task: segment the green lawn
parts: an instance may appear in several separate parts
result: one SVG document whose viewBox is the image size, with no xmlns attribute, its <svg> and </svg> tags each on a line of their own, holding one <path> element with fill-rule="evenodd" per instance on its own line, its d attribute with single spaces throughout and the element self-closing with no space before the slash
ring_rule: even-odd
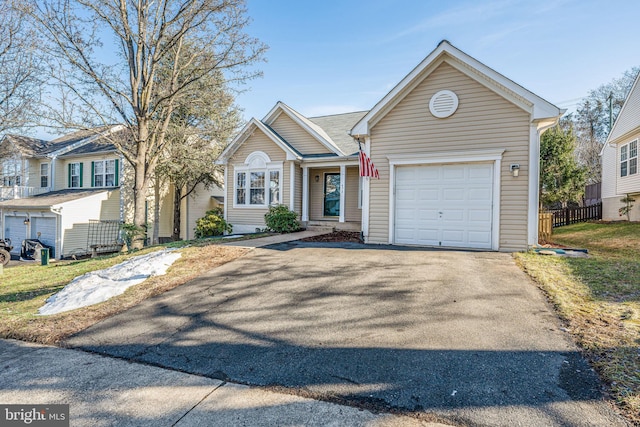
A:
<svg viewBox="0 0 640 427">
<path fill-rule="evenodd" d="M 640 223 L 584 223 L 554 229 L 552 242 L 574 248 L 588 248 L 589 258 L 572 258 L 541 256 L 533 253 L 517 254 L 516 258 L 519 264 L 535 279 L 554 305 L 585 354 L 610 388 L 612 396 L 623 411 L 635 422 L 640 422 Z"/>
<path fill-rule="evenodd" d="M 74 261 L 61 261 L 44 266 L 34 263 L 24 263 L 4 269 L 0 279 L 0 338 L 11 338 L 50 344 L 54 344 L 75 333 L 107 317 L 130 308 L 146 298 L 163 292 L 185 283 L 210 269 L 236 258 L 245 253 L 247 249 L 215 245 L 219 240 L 208 239 L 199 241 L 183 242 L 152 247 L 130 254 L 124 254 Z M 41 316 L 37 314 L 38 309 L 43 306 L 47 298 L 60 290 L 74 278 L 91 271 L 107 268 L 134 256 L 142 255 L 168 246 L 178 247 L 182 255 L 170 268 L 166 275 L 153 277 L 138 285 L 131 287 L 123 294 L 99 304 L 49 316 Z"/>
</svg>

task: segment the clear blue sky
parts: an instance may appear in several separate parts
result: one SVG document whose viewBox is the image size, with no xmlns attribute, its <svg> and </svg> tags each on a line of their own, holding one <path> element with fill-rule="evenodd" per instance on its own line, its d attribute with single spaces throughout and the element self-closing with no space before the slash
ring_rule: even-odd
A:
<svg viewBox="0 0 640 427">
<path fill-rule="evenodd" d="M 247 0 L 248 12 L 253 21 L 247 31 L 270 46 L 266 63 L 261 65 L 265 77 L 249 82 L 249 91 L 237 97 L 246 118 L 262 118 L 279 99 L 308 116 L 369 109 L 436 47 L 440 40 L 446 39 L 458 48 L 540 96 L 562 108 L 572 109 L 580 98 L 634 66 L 640 66 L 640 2 L 635 0 L 521 0 L 453 1 L 409 0 L 329 0 L 317 1 L 295 0 Z"/>
</svg>

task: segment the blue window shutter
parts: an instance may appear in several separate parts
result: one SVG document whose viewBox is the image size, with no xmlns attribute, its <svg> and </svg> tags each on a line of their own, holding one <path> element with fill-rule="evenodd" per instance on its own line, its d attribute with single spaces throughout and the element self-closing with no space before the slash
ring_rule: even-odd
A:
<svg viewBox="0 0 640 427">
<path fill-rule="evenodd" d="M 82 161 L 79 165 L 79 170 L 80 168 L 79 174 L 80 172 L 79 181 L 79 186 L 82 187 L 83 187 L 83 164 Z"/>
<path fill-rule="evenodd" d="M 95 174 L 94 176 L 95 163 L 93 160 L 91 163 L 91 187 L 95 187 Z"/>
<path fill-rule="evenodd" d="M 68 164 L 68 188 L 71 188 L 72 182 L 71 176 L 72 166 L 71 164 Z"/>
<path fill-rule="evenodd" d="M 115 159 L 115 171 L 114 186 L 118 186 L 119 184 L 119 160 L 117 159 Z"/>
</svg>

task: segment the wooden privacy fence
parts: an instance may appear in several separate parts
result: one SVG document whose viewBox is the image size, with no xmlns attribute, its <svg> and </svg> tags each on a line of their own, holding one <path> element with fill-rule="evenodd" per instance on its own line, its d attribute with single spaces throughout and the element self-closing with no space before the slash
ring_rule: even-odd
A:
<svg viewBox="0 0 640 427">
<path fill-rule="evenodd" d="M 551 237 L 552 233 L 553 223 L 553 213 L 547 212 L 549 213 L 539 213 L 539 226 L 538 228 L 539 234 L 538 241 L 549 241 Z"/>
<path fill-rule="evenodd" d="M 539 213 L 539 224 L 538 228 L 539 232 L 538 241 L 549 241 L 551 237 L 553 228 L 591 220 L 597 220 L 602 219 L 602 203 L 576 208 L 567 208 L 552 212 Z"/>
<path fill-rule="evenodd" d="M 568 208 L 553 212 L 553 227 L 558 227 L 591 220 L 597 220 L 602 219 L 602 203 L 598 203 L 593 205 L 575 208 Z"/>
</svg>

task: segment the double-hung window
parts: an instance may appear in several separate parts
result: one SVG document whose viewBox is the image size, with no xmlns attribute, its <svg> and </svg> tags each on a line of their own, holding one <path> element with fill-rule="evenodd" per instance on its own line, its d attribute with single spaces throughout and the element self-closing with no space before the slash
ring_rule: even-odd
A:
<svg viewBox="0 0 640 427">
<path fill-rule="evenodd" d="M 77 188 L 82 187 L 82 163 L 69 163 L 69 188 Z"/>
<path fill-rule="evenodd" d="M 40 166 L 40 187 L 43 188 L 47 188 L 49 185 L 49 163 L 41 163 Z"/>
<path fill-rule="evenodd" d="M 92 187 L 113 187 L 118 185 L 118 161 L 114 159 L 110 160 L 96 161 L 92 162 Z"/>
<path fill-rule="evenodd" d="M 235 176 L 235 206 L 260 206 L 264 207 L 281 203 L 281 170 L 263 169 L 265 170 L 256 170 L 236 171 Z"/>
<path fill-rule="evenodd" d="M 637 174 L 638 168 L 638 140 L 635 140 L 625 145 L 621 146 L 620 151 L 620 177 Z"/>
</svg>

